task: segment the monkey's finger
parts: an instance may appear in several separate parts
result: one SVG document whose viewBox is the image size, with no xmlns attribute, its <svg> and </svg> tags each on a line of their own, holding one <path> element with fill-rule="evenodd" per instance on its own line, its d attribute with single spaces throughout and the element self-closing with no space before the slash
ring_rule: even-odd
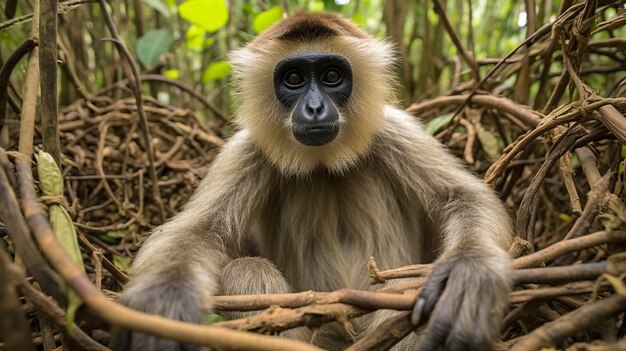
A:
<svg viewBox="0 0 626 351">
<path fill-rule="evenodd" d="M 426 300 L 423 298 L 419 298 L 413 308 L 411 316 L 411 322 L 413 326 L 418 326 L 424 314 L 425 310 Z"/>
<path fill-rule="evenodd" d="M 453 317 L 450 311 L 443 311 L 439 308 L 436 308 L 430 318 L 427 327 L 423 334 L 424 336 L 419 345 L 419 351 L 434 351 L 439 350 L 440 347 L 444 345 L 447 336 L 452 326 Z"/>
<path fill-rule="evenodd" d="M 430 313 L 434 309 L 436 304 L 444 290 L 448 277 L 450 271 L 451 265 L 446 262 L 441 262 L 436 264 L 431 273 L 426 283 L 422 289 L 420 296 L 420 298 L 424 300 L 423 313 Z"/>
</svg>

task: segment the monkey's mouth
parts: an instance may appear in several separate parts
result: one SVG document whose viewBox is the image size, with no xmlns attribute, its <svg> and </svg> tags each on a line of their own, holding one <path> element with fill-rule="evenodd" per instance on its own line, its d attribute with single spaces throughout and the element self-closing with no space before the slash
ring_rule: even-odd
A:
<svg viewBox="0 0 626 351">
<path fill-rule="evenodd" d="M 293 136 L 301 143 L 308 146 L 322 146 L 334 140 L 338 134 L 339 130 L 339 125 L 336 123 L 330 123 L 326 124 L 315 124 L 296 127 L 295 125 L 293 128 Z"/>
</svg>

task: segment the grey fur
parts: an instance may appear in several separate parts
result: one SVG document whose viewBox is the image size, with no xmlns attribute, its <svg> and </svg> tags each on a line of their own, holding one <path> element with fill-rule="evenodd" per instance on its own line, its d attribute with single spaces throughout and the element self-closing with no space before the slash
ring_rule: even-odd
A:
<svg viewBox="0 0 626 351">
<path fill-rule="evenodd" d="M 409 115 L 393 107 L 393 50 L 390 44 L 370 37 L 351 22 L 331 14 L 301 14 L 288 17 L 230 55 L 238 97 L 236 122 L 240 131 L 227 143 L 188 203 L 176 217 L 155 230 L 145 243 L 132 267 L 132 276 L 121 301 L 134 308 L 196 323 L 202 312 L 211 310 L 211 296 L 218 292 L 230 294 L 269 293 L 308 290 L 329 291 L 341 288 L 369 289 L 367 259 L 373 255 L 381 267 L 388 268 L 437 260 L 433 272 L 422 293 L 429 321 L 418 337 L 411 333 L 394 350 L 484 350 L 497 335 L 511 285 L 511 261 L 507 253 L 512 237 L 508 216 L 494 192 L 474 177 Z M 288 111 L 278 103 L 272 85 L 274 66 L 287 56 L 306 52 L 333 53 L 347 58 L 353 70 L 353 91 L 347 104 L 339 109 L 339 132 L 335 140 L 322 146 L 310 147 L 295 141 Z M 118 350 L 183 350 L 191 347 L 127 331 L 117 331 Z M 342 350 L 351 341 L 337 323 L 329 323 L 316 333 L 312 342 L 331 350 Z M 364 336 L 394 312 L 382 311 L 352 321 L 357 332 Z M 285 30 L 299 32 L 304 28 L 315 28 L 309 40 L 284 40 Z M 302 328 L 283 335 L 306 340 L 311 336 Z M 250 246 L 264 258 L 250 257 Z M 229 314 L 232 318 L 246 314 Z M 314 36 L 330 32 L 337 34 Z"/>
<path fill-rule="evenodd" d="M 366 259 L 373 255 L 382 267 L 390 268 L 425 261 L 440 255 L 430 280 L 423 291 L 431 316 L 421 345 L 414 339 L 409 349 L 434 350 L 440 344 L 451 350 L 484 350 L 497 335 L 500 318 L 506 306 L 506 296 L 510 289 L 511 260 L 504 250 L 510 244 L 511 232 L 508 216 L 493 191 L 472 176 L 433 138 L 425 134 L 421 125 L 403 111 L 388 107 L 370 151 L 356 166 L 341 174 L 319 169 L 305 176 L 284 176 L 269 163 L 245 130 L 238 132 L 227 145 L 212 166 L 209 173 L 182 212 L 151 234 L 133 266 L 133 278 L 122 299 L 131 307 L 189 321 L 197 321 L 201 309 L 210 309 L 210 296 L 218 291 L 225 293 L 264 293 L 308 290 L 328 291 L 341 288 L 369 289 Z M 254 224 L 258 225 L 257 241 L 262 256 L 270 259 L 250 258 L 232 260 L 245 255 L 241 248 Z M 367 331 L 381 322 L 389 313 L 378 313 L 375 318 L 363 318 L 358 321 L 360 330 Z M 151 342 L 142 334 L 133 334 L 131 343 L 117 349 L 139 350 Z M 328 343 L 332 336 L 323 338 L 323 345 L 335 350 L 345 345 L 345 335 L 337 335 L 336 347 Z"/>
</svg>

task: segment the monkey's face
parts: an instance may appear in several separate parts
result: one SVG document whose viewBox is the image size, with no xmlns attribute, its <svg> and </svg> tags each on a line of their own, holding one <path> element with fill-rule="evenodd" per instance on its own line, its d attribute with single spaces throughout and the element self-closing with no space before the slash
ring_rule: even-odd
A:
<svg viewBox="0 0 626 351">
<path fill-rule="evenodd" d="M 269 39 L 261 37 L 230 55 L 237 91 L 237 111 L 236 124 L 250 136 L 268 158 L 284 175 L 306 175 L 321 167 L 336 173 L 344 172 L 354 165 L 367 154 L 382 120 L 384 106 L 393 100 L 393 87 L 395 76 L 392 70 L 392 49 L 389 44 L 371 39 L 362 39 L 345 36 L 324 37 L 313 40 L 299 40 Z"/>
<path fill-rule="evenodd" d="M 274 72 L 274 92 L 280 104 L 292 111 L 290 116 L 293 135 L 299 143 L 309 146 L 320 146 L 331 142 L 338 136 L 340 125 L 340 117 L 339 108 L 344 107 L 347 103 L 352 92 L 352 70 L 348 60 L 341 55 L 315 52 L 316 53 L 306 53 L 288 57 L 277 63 Z"/>
</svg>

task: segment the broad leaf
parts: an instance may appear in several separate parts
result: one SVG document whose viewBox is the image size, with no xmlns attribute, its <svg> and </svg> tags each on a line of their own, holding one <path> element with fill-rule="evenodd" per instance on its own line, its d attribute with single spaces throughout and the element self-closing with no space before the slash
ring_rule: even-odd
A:
<svg viewBox="0 0 626 351">
<path fill-rule="evenodd" d="M 155 10 L 160 13 L 165 17 L 168 17 L 172 15 L 172 12 L 169 7 L 160 0 L 143 0 L 144 3 Z"/>
<path fill-rule="evenodd" d="M 156 63 L 164 53 L 169 51 L 174 39 L 172 32 L 168 29 L 163 29 L 151 30 L 143 35 L 137 42 L 137 55 L 142 64 L 146 67 L 150 66 Z"/>
<path fill-rule="evenodd" d="M 260 33 L 282 18 L 283 11 L 281 6 L 276 6 L 260 13 L 254 18 L 252 26 L 256 33 Z"/>
<path fill-rule="evenodd" d="M 163 76 L 164 76 L 171 79 L 178 79 L 180 75 L 180 74 L 179 70 L 173 69 L 169 70 L 167 70 L 163 72 Z"/>
<path fill-rule="evenodd" d="M 206 30 L 200 27 L 195 25 L 191 25 L 186 32 L 187 47 L 191 49 L 203 49 L 204 41 Z"/>
<path fill-rule="evenodd" d="M 426 125 L 425 130 L 429 135 L 433 135 L 440 129 L 449 123 L 452 119 L 454 115 L 453 113 L 449 113 L 437 117 L 429 121 Z"/>
<path fill-rule="evenodd" d="M 229 63 L 225 61 L 217 61 L 210 64 L 204 72 L 203 75 L 202 81 L 205 83 L 209 81 L 221 79 L 227 76 L 231 71 L 231 67 Z"/>
<path fill-rule="evenodd" d="M 188 0 L 179 5 L 178 9 L 181 17 L 189 22 L 202 28 L 209 32 L 213 32 L 223 27 L 227 22 L 229 16 L 227 7 L 224 0 Z"/>
</svg>

